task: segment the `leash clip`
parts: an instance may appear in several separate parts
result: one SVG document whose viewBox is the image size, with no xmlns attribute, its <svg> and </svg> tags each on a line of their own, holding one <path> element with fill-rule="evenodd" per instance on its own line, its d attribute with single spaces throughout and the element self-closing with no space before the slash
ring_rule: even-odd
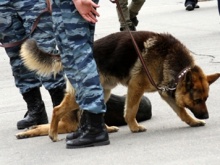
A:
<svg viewBox="0 0 220 165">
<path fill-rule="evenodd" d="M 163 92 L 172 91 L 176 90 L 176 87 L 169 87 L 165 86 L 163 87 L 159 87 L 157 88 Z"/>
</svg>

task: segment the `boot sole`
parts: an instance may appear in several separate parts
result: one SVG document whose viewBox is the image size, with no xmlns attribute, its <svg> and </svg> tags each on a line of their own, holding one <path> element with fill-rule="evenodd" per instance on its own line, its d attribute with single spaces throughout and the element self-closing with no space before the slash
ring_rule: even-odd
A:
<svg viewBox="0 0 220 165">
<path fill-rule="evenodd" d="M 20 130 L 24 129 L 29 128 L 35 125 L 48 124 L 48 121 L 44 121 L 42 122 L 37 123 L 25 124 L 17 124 L 17 129 Z"/>
<path fill-rule="evenodd" d="M 74 146 L 66 145 L 66 148 L 69 149 L 83 148 L 87 147 L 100 146 L 106 145 L 110 144 L 110 141 L 109 140 L 105 141 L 94 143 L 77 146 Z"/>
<path fill-rule="evenodd" d="M 32 126 L 36 125 L 38 124 L 30 124 L 26 125 L 17 125 L 17 129 L 19 130 L 28 128 Z"/>
</svg>

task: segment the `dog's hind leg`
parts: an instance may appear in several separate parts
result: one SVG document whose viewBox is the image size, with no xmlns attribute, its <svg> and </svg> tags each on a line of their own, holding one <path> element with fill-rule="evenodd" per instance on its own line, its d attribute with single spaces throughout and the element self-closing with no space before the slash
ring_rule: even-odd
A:
<svg viewBox="0 0 220 165">
<path fill-rule="evenodd" d="M 203 126 L 205 125 L 205 121 L 197 119 L 194 118 L 189 115 L 185 109 L 186 108 L 182 108 L 177 105 L 174 99 L 166 96 L 161 95 L 161 96 L 171 107 L 181 119 L 183 121 L 188 124 L 188 125 L 192 127 Z"/>
<path fill-rule="evenodd" d="M 48 135 L 48 131 L 49 131 L 50 124 L 41 124 L 43 125 L 38 125 L 30 127 L 30 128 L 23 132 L 21 132 L 15 135 L 17 139 L 21 139 L 33 137 L 39 136 L 43 136 Z"/>
<path fill-rule="evenodd" d="M 51 132 L 50 131 L 49 136 L 53 142 L 59 141 L 58 136 L 58 134 L 68 133 L 76 131 L 78 127 L 79 123 L 79 111 L 72 111 L 68 113 L 63 117 L 62 118 L 59 122 L 58 125 L 57 132 Z M 53 133 L 55 134 L 52 134 Z"/>
<path fill-rule="evenodd" d="M 64 98 L 60 105 L 56 106 L 53 111 L 52 119 L 51 121 L 49 133 L 49 137 L 50 137 L 52 141 L 56 141 L 58 140 L 57 136 L 58 132 L 58 124 L 62 117 L 68 113 L 74 110 L 78 110 L 79 106 L 78 105 L 75 101 L 75 95 L 74 97 L 73 93 L 66 93 Z"/>
</svg>

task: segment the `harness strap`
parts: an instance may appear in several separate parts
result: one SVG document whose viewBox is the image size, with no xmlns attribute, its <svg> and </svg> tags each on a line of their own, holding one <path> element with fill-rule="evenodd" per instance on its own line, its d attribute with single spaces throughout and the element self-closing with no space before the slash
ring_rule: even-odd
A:
<svg viewBox="0 0 220 165">
<path fill-rule="evenodd" d="M 51 13 L 50 0 L 46 0 L 47 6 L 38 16 L 33 25 L 31 30 L 30 34 L 29 34 L 21 40 L 14 42 L 3 44 L 0 43 L 0 47 L 8 48 L 18 46 L 22 44 L 28 37 L 29 39 L 29 36 L 33 33 L 36 28 L 38 23 L 39 23 L 41 17 L 44 13 L 49 12 Z"/>
</svg>

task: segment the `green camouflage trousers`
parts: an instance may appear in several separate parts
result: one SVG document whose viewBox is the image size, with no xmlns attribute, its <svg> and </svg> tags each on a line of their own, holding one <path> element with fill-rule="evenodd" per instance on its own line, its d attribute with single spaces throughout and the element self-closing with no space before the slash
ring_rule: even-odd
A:
<svg viewBox="0 0 220 165">
<path fill-rule="evenodd" d="M 139 12 L 141 8 L 145 2 L 145 0 L 131 0 L 131 2 L 128 6 L 128 0 L 118 0 L 119 2 L 119 4 L 122 10 L 123 15 L 125 19 L 126 23 L 123 20 L 121 16 L 121 15 L 117 9 L 117 11 L 119 20 L 121 27 L 125 27 L 127 22 L 128 25 L 130 25 L 133 23 L 130 20 L 138 15 Z"/>
</svg>

